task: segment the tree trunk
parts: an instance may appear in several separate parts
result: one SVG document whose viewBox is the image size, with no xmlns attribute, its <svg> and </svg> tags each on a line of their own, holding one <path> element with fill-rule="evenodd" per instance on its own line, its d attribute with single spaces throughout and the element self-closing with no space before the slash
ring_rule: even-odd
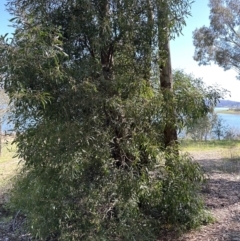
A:
<svg viewBox="0 0 240 241">
<path fill-rule="evenodd" d="M 100 59 L 102 67 L 102 72 L 105 79 L 106 80 L 111 80 L 112 72 L 113 59 L 113 55 L 114 49 L 113 44 L 111 41 L 111 37 L 106 29 L 105 30 L 106 26 L 104 26 L 109 24 L 110 20 L 108 15 L 109 11 L 109 5 L 108 0 L 101 0 L 99 4 L 100 8 L 99 9 L 99 14 L 100 30 L 99 35 L 104 44 L 101 46 L 100 53 Z"/>
<path fill-rule="evenodd" d="M 160 85 L 164 100 L 165 112 L 165 117 L 164 138 L 164 142 L 165 148 L 171 146 L 175 146 L 177 143 L 177 137 L 176 120 L 175 109 L 173 101 L 173 79 L 172 74 L 171 57 L 170 53 L 169 32 L 170 25 L 169 20 L 169 16 L 168 14 L 170 10 L 169 9 L 168 1 L 162 0 L 158 6 L 158 39 L 159 55 L 161 63 L 160 64 Z"/>
<path fill-rule="evenodd" d="M 169 40 L 167 39 L 164 44 L 162 44 L 163 49 L 167 54 L 165 62 L 160 66 L 160 82 L 161 90 L 163 94 L 165 104 L 168 108 L 166 111 L 166 116 L 164 132 L 164 143 L 166 149 L 169 146 L 173 146 L 177 144 L 177 130 L 175 124 L 176 124 L 175 115 L 175 110 L 173 106 L 171 106 L 173 103 L 173 82 L 172 71 L 171 62 L 170 49 Z"/>
</svg>

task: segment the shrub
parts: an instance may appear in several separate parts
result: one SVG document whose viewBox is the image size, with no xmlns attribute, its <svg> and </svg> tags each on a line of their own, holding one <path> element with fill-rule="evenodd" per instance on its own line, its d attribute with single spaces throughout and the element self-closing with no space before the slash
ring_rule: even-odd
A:
<svg viewBox="0 0 240 241">
<path fill-rule="evenodd" d="M 202 185 L 205 180 L 203 171 L 199 165 L 195 162 L 193 160 L 190 156 L 186 154 L 179 157 L 173 154 L 169 154 L 171 155 L 166 158 L 170 159 L 170 164 L 166 168 L 167 176 L 163 181 L 162 188 L 162 192 L 163 192 L 161 201 L 159 205 L 159 209 L 161 210 L 161 219 L 168 224 L 171 224 L 174 228 L 187 229 L 195 228 L 204 222 L 207 222 L 208 214 L 204 210 L 204 206 L 202 198 L 200 193 Z"/>
<path fill-rule="evenodd" d="M 25 174 L 18 177 L 12 196 L 11 204 L 14 209 L 20 210 L 27 215 L 27 226 L 33 235 L 42 238 L 56 237 L 60 240 L 132 240 L 156 240 L 158 234 L 161 227 L 169 227 L 180 230 L 196 227 L 207 219 L 200 193 L 201 185 L 204 180 L 204 175 L 201 169 L 188 155 L 178 156 L 174 154 L 159 154 L 155 161 L 139 172 L 133 167 L 128 169 L 122 168 L 116 168 L 114 163 L 110 160 L 103 162 L 97 159 L 93 162 L 85 162 L 82 156 L 76 156 L 60 167 L 46 167 L 28 170 Z"/>
</svg>

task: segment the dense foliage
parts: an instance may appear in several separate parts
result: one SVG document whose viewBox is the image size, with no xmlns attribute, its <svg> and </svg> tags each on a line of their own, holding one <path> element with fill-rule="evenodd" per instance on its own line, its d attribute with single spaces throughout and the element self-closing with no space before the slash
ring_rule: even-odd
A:
<svg viewBox="0 0 240 241">
<path fill-rule="evenodd" d="M 199 192 L 204 178 L 203 171 L 186 155 L 180 156 L 177 151 L 166 147 L 164 143 L 164 134 L 166 126 L 176 128 L 186 125 L 186 121 L 206 115 L 219 96 L 218 92 L 200 93 L 196 99 L 197 87 L 180 71 L 176 73 L 176 90 L 162 91 L 155 66 L 163 66 L 167 55 L 160 47 L 159 40 L 172 37 L 180 31 L 190 5 L 189 1 L 144 1 L 130 0 L 122 1 L 52 0 L 36 1 L 11 0 L 8 6 L 10 12 L 16 16 L 12 21 L 16 29 L 12 38 L 2 37 L 0 44 L 0 69 L 5 88 L 14 107 L 12 118 L 17 134 L 15 141 L 18 148 L 18 156 L 24 164 L 23 170 L 17 179 L 12 198 L 12 206 L 27 214 L 28 226 L 33 235 L 43 238 L 64 240 L 155 240 L 161 226 L 183 229 L 198 226 L 206 217 Z M 164 33 L 161 20 L 168 15 Z M 182 100 L 190 89 L 187 103 Z M 159 10 L 163 3 L 164 12 Z M 191 103 L 190 108 L 185 105 Z M 174 116 L 170 118 L 169 112 Z"/>
</svg>

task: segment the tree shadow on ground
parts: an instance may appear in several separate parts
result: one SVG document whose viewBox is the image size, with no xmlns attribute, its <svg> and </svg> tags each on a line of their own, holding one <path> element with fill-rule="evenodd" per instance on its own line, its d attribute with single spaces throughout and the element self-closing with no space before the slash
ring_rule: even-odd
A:
<svg viewBox="0 0 240 241">
<path fill-rule="evenodd" d="M 205 172 L 210 174 L 215 173 L 220 173 L 235 174 L 239 174 L 240 176 L 240 159 L 238 158 L 233 159 L 231 158 L 226 158 L 224 159 L 212 159 L 208 160 L 204 159 L 196 160 L 202 167 Z"/>
<path fill-rule="evenodd" d="M 206 184 L 202 191 L 204 195 L 204 198 L 206 206 L 211 209 L 220 208 L 225 208 L 236 203 L 240 203 L 240 181 L 229 181 L 225 179 L 221 178 L 215 178 L 213 179 L 209 179 Z"/>
<path fill-rule="evenodd" d="M 219 229 L 212 233 L 211 235 L 212 239 L 211 238 L 207 240 L 226 241 L 240 241 L 240 230 L 231 229 L 227 229 L 226 227 Z"/>
</svg>

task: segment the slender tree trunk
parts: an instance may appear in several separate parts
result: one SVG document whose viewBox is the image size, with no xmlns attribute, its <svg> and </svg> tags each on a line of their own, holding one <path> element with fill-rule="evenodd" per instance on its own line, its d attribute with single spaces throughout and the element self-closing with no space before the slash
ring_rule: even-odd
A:
<svg viewBox="0 0 240 241">
<path fill-rule="evenodd" d="M 173 106 L 172 107 L 173 99 L 173 82 L 172 71 L 171 62 L 170 49 L 169 42 L 167 39 L 166 42 L 162 45 L 164 50 L 167 53 L 167 57 L 165 63 L 160 66 L 160 82 L 161 90 L 163 94 L 165 105 L 167 108 L 166 118 L 166 122 L 164 130 L 164 142 L 165 148 L 169 146 L 172 146 L 177 144 L 177 130 L 175 124 L 176 123 L 175 116 L 175 110 Z"/>
<path fill-rule="evenodd" d="M 106 28 L 108 28 L 110 24 L 109 14 L 109 5 L 108 0 L 101 0 L 99 4 L 100 7 L 99 12 L 100 31 L 99 32 L 100 40 L 101 38 L 104 42 L 105 43 L 101 46 L 100 53 L 100 59 L 102 67 L 102 71 L 105 79 L 107 80 L 111 80 L 112 74 L 113 57 L 114 47 L 111 41 L 111 38 Z"/>
<path fill-rule="evenodd" d="M 160 85 L 164 100 L 164 104 L 166 109 L 166 116 L 164 131 L 164 142 L 165 148 L 171 146 L 175 146 L 177 143 L 177 136 L 176 121 L 175 108 L 173 105 L 173 81 L 171 61 L 170 46 L 168 33 L 169 31 L 169 24 L 168 15 L 169 9 L 167 0 L 162 0 L 158 7 L 158 34 L 159 56 L 161 58 L 160 71 Z"/>
</svg>

